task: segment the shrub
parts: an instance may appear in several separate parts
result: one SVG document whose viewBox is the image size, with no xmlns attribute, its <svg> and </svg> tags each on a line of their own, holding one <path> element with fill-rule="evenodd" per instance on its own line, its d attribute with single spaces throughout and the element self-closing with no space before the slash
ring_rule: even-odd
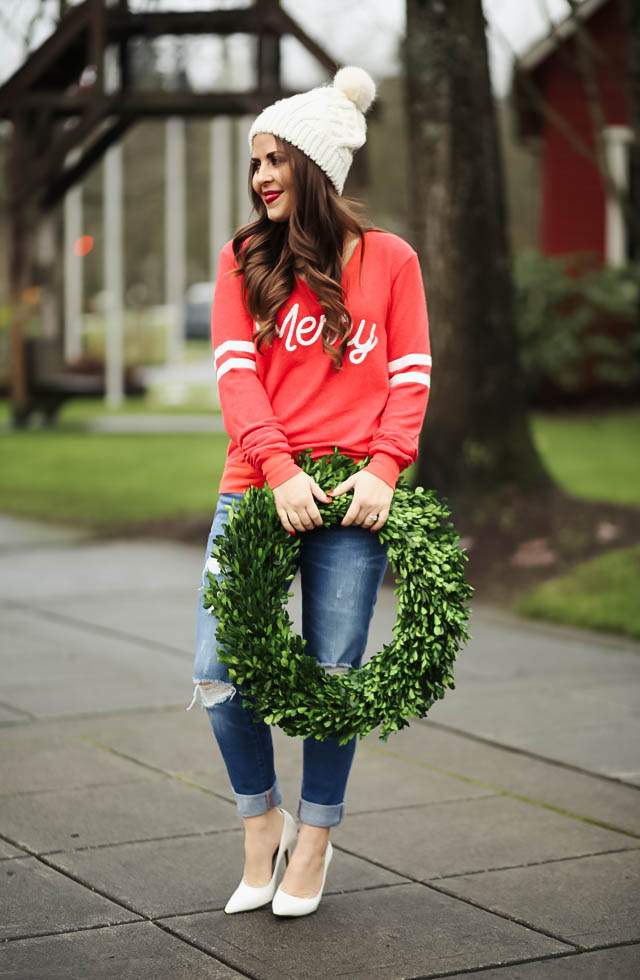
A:
<svg viewBox="0 0 640 980">
<path fill-rule="evenodd" d="M 525 250 L 518 255 L 514 264 L 517 328 L 519 336 L 520 359 L 528 391 L 533 399 L 605 388 L 628 389 L 634 387 L 640 378 L 638 359 L 640 340 L 635 324 L 640 268 L 638 264 L 630 264 L 622 268 L 607 267 L 570 275 L 564 259 L 545 257 L 533 250 Z"/>
</svg>

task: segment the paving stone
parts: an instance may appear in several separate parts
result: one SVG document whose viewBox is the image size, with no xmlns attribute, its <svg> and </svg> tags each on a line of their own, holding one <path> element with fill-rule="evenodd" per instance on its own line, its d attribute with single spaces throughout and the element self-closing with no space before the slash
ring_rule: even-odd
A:
<svg viewBox="0 0 640 980">
<path fill-rule="evenodd" d="M 14 551 L 19 548 L 41 548 L 45 546 L 57 546 L 74 544 L 91 536 L 92 532 L 86 529 L 50 524 L 0 513 L 0 552 Z"/>
<path fill-rule="evenodd" d="M 494 969 L 482 970 L 472 975 L 480 980 L 636 980 L 640 974 L 640 946 L 632 945 L 574 954 Z"/>
<path fill-rule="evenodd" d="M 138 920 L 138 916 L 116 905 L 33 858 L 3 863 L 0 867 L 0 939 L 66 932 L 73 929 L 88 928 Z"/>
<path fill-rule="evenodd" d="M 506 797 L 490 797 L 472 800 L 433 804 L 396 811 L 351 816 L 335 829 L 334 841 L 351 852 L 375 861 L 398 873 L 422 880 L 598 852 L 631 846 L 633 842 L 627 837 Z"/>
<path fill-rule="evenodd" d="M 3 644 L 0 653 L 0 673 L 3 678 L 3 698 L 10 706 L 40 718 L 173 704 L 187 691 L 184 656 L 118 637 L 68 624 L 25 610 L 11 610 L 3 614 Z M 113 601 L 112 617 L 117 621 L 118 601 Z"/>
<path fill-rule="evenodd" d="M 344 895 L 325 895 L 315 914 L 297 919 L 277 919 L 268 907 L 245 915 L 228 915 L 218 912 L 162 920 L 175 932 L 193 941 L 261 980 L 321 980 L 338 976 L 343 980 L 398 980 L 409 977 L 425 978 L 455 971 L 553 954 L 569 948 L 555 940 L 414 883 Z M 336 865 L 342 855 L 335 854 Z M 327 880 L 333 874 L 333 862 Z"/>
<path fill-rule="evenodd" d="M 0 952 L 0 976 L 20 980 L 121 980 L 223 980 L 233 980 L 245 976 L 149 923 L 143 922 L 33 939 L 15 941 L 5 945 Z"/>
<path fill-rule="evenodd" d="M 24 856 L 24 852 L 14 847 L 0 838 L 0 859 L 3 860 Z"/>
<path fill-rule="evenodd" d="M 461 653 L 455 668 L 456 688 L 430 710 L 432 720 L 582 767 L 612 775 L 621 771 L 640 772 L 637 747 L 640 742 L 640 716 L 637 711 L 637 691 L 640 680 L 640 644 L 632 641 L 621 643 L 604 635 L 595 638 L 586 631 L 541 630 L 515 618 L 494 619 L 479 609 L 473 611 L 470 627 L 473 640 Z M 598 737 L 598 730 L 607 732 L 606 738 Z"/>
<path fill-rule="evenodd" d="M 372 739 L 367 739 L 357 747 L 347 789 L 346 804 L 346 813 L 351 816 L 362 812 L 437 802 L 459 800 L 494 795 L 493 791 L 464 782 L 445 774 L 417 768 L 408 760 L 390 758 L 375 751 L 375 744 Z"/>
<path fill-rule="evenodd" d="M 423 765 L 444 769 L 463 777 L 493 786 L 640 834 L 640 797 L 638 789 L 597 775 L 580 772 L 562 765 L 533 758 L 521 752 L 488 744 L 469 736 L 444 729 L 427 720 L 412 725 L 391 737 L 387 743 L 367 741 L 371 750 L 392 759 L 400 757 L 408 760 L 418 769 Z"/>
<path fill-rule="evenodd" d="M 38 601 L 38 609 L 42 612 L 56 612 L 95 629 L 117 630 L 133 639 L 140 639 L 158 644 L 161 649 L 168 646 L 183 654 L 185 663 L 185 679 L 187 688 L 192 675 L 190 669 L 193 653 L 198 578 L 191 588 L 172 589 L 166 592 L 159 591 L 153 595 L 134 593 L 123 595 L 85 596 L 81 599 L 58 597 L 54 600 Z M 117 607 L 117 616 L 113 613 Z"/>
<path fill-rule="evenodd" d="M 184 589 L 186 582 L 194 581 L 194 590 L 199 585 L 205 541 L 202 550 L 172 542 L 147 540 L 96 540 L 73 546 L 47 547 L 44 551 L 25 549 L 5 554 L 0 553 L 0 579 L 4 598 L 22 602 L 26 596 L 32 595 L 35 581 L 39 583 L 38 602 L 47 603 L 51 597 L 97 597 L 129 595 L 133 592 L 150 595 L 160 592 Z M 43 570 L 55 569 L 55 574 L 43 575 Z"/>
<path fill-rule="evenodd" d="M 0 733 L 0 778 L 1 796 L 16 793 L 79 787 L 137 780 L 148 777 L 148 771 L 112 753 L 73 736 L 55 735 L 35 726 L 20 726 Z"/>
<path fill-rule="evenodd" d="M 178 773 L 210 770 L 216 777 L 224 773 L 227 786 L 226 769 L 212 731 L 206 712 L 198 706 L 186 712 L 193 690 L 190 674 L 183 688 L 184 704 L 179 707 L 146 712 L 142 715 L 136 713 L 118 714 L 64 722 L 63 729 L 69 731 L 93 744 L 106 746 L 147 766 L 152 766 L 167 772 Z M 52 732 L 56 731 L 55 723 L 46 723 Z"/>
<path fill-rule="evenodd" d="M 236 806 L 220 800 L 208 793 L 182 785 L 160 775 L 145 782 L 38 794 L 36 802 L 32 796 L 17 796 L 3 800 L 0 830 L 10 839 L 41 853 L 93 845 L 106 844 L 237 827 Z"/>
<path fill-rule="evenodd" d="M 239 826 L 236 832 L 224 832 L 201 836 L 93 849 L 51 856 L 50 860 L 58 867 L 68 870 L 84 882 L 135 908 L 141 913 L 154 917 L 223 908 L 240 879 L 243 865 L 243 835 Z M 402 883 L 406 879 L 350 855 L 341 853 L 327 888 L 327 893 L 359 890 Z"/>
<path fill-rule="evenodd" d="M 368 785 L 379 786 L 382 779 L 395 778 L 396 769 L 406 772 L 406 780 L 397 780 L 392 794 L 385 792 L 385 806 L 427 802 L 443 788 L 443 798 L 451 799 L 491 793 L 496 787 L 640 834 L 640 797 L 638 789 L 595 775 L 578 772 L 559 764 L 549 763 L 446 730 L 428 721 L 413 724 L 383 743 L 373 733 L 358 744 L 347 792 L 347 814 L 377 807 L 377 796 L 369 791 Z M 70 734 L 106 744 L 143 762 L 184 776 L 232 801 L 229 779 L 204 710 L 194 708 L 190 713 L 176 707 L 138 714 L 134 713 L 38 723 L 44 738 Z M 296 809 L 299 794 L 301 773 L 301 740 L 287 737 L 279 728 L 272 729 L 278 775 L 284 794 L 284 807 Z M 192 694 L 190 685 L 185 691 L 188 699 Z M 374 778 L 373 784 L 368 784 L 369 774 Z M 452 784 L 440 782 L 445 776 Z M 441 777 L 437 769 L 448 771 Z M 459 783 L 458 794 L 452 787 Z"/>
<path fill-rule="evenodd" d="M 5 704 L 0 704 L 0 725 L 5 725 L 18 724 L 30 721 L 33 717 L 27 712 L 25 712 Z"/>
<path fill-rule="evenodd" d="M 561 903 L 563 939 L 599 946 L 598 935 L 634 936 L 635 882 L 625 876 L 636 852 L 587 854 L 637 846 L 633 838 L 496 793 L 498 788 L 640 834 L 639 790 L 481 741 L 478 735 L 636 780 L 640 646 L 573 632 L 484 619 L 474 611 L 472 644 L 462 652 L 456 671 L 457 688 L 433 708 L 428 722 L 415 722 L 383 744 L 373 735 L 359 744 L 347 796 L 347 819 L 332 834 L 337 851 L 319 912 L 305 920 L 275 920 L 268 908 L 245 916 L 226 916 L 219 910 L 237 882 L 242 862 L 241 828 L 227 775 L 204 712 L 183 710 L 190 698 L 193 615 L 204 549 L 156 542 L 87 542 L 74 548 L 52 538 L 41 550 L 36 542 L 0 555 L 0 580 L 11 601 L 0 604 L 13 640 L 0 674 L 11 683 L 11 697 L 0 706 L 0 759 L 27 734 L 34 739 L 33 765 L 28 751 L 11 759 L 6 771 L 23 795 L 1 800 L 0 832 L 35 849 L 61 849 L 49 858 L 114 898 L 112 903 L 48 867 L 53 883 L 23 873 L 22 900 L 27 912 L 58 929 L 85 929 L 54 938 L 10 941 L 1 951 L 25 949 L 25 959 L 12 961 L 15 976 L 72 976 L 123 978 L 132 962 L 135 977 L 207 977 L 211 962 L 221 980 L 235 973 L 146 923 L 104 928 L 64 923 L 82 894 L 117 909 L 117 899 L 164 916 L 164 927 L 196 930 L 200 941 L 243 973 L 262 978 L 390 980 L 478 970 L 513 980 L 526 967 L 526 980 L 561 980 L 572 965 L 581 980 L 625 980 L 626 952 L 599 950 L 601 972 L 572 946 L 469 902 L 505 904 L 506 913 L 542 928 Z M 299 793 L 302 743 L 274 729 L 277 767 L 287 809 L 294 813 Z M 382 589 L 365 658 L 379 649 L 395 618 L 393 595 Z M 6 844 L 0 879 L 10 888 L 16 871 L 35 862 Z M 203 793 L 141 767 L 140 775 L 134 762 L 119 758 L 98 743 L 150 766 L 191 779 L 216 794 Z M 35 616 L 23 603 L 36 581 L 44 582 Z M 436 891 L 484 886 L 482 899 Z M 299 625 L 299 586 L 290 610 Z M 402 874 L 434 885 L 404 884 Z M 182 966 L 177 949 L 197 958 Z M 51 719 L 31 722 L 31 713 Z"/>
<path fill-rule="evenodd" d="M 163 712 L 146 719 L 143 726 L 137 718 L 116 718 L 93 726 L 89 737 L 141 761 L 178 774 L 233 801 L 233 796 L 226 769 L 205 713 L 194 708 L 195 717 L 187 716 L 182 712 Z M 418 768 L 410 762 L 387 757 L 371 750 L 370 743 L 375 749 L 376 740 L 364 740 L 357 747 L 347 791 L 346 805 L 348 814 L 377 809 L 489 795 L 493 792 L 449 776 Z M 272 733 L 277 774 L 283 794 L 283 805 L 292 812 L 296 810 L 301 788 L 303 739 L 287 737 L 279 728 L 273 728 Z M 372 792 L 374 786 L 382 792 Z"/>
<path fill-rule="evenodd" d="M 447 880 L 445 884 L 447 891 L 472 900 L 491 910 L 502 912 L 577 945 L 588 948 L 609 944 L 640 940 L 640 850 L 635 850 L 500 871 L 495 871 Z"/>
</svg>

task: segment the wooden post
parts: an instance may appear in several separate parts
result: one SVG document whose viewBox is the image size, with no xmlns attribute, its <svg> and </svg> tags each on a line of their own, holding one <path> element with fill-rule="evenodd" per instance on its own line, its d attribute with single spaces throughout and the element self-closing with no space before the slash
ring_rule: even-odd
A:
<svg viewBox="0 0 640 980">
<path fill-rule="evenodd" d="M 122 92 L 128 92 L 130 85 L 130 61 L 128 45 L 126 38 L 122 38 L 118 44 L 118 57 L 120 81 L 120 85 Z M 118 0 L 118 8 L 123 13 L 128 13 L 128 0 Z"/>
<path fill-rule="evenodd" d="M 123 240 L 122 201 L 122 144 L 118 143 L 110 148 L 105 155 L 104 172 L 104 222 L 105 262 L 105 288 L 107 296 L 105 315 L 105 383 L 107 404 L 114 409 L 121 404 L 123 395 Z"/>
<path fill-rule="evenodd" d="M 57 297 L 55 285 L 56 271 L 56 257 L 58 252 L 56 238 L 56 224 L 55 219 L 51 212 L 46 212 L 41 218 L 37 230 L 37 266 L 38 274 L 37 283 L 40 293 L 40 307 L 42 319 L 42 337 L 55 338 L 59 333 L 59 318 Z"/>
<path fill-rule="evenodd" d="M 236 136 L 236 165 L 235 169 L 236 187 L 236 227 L 247 223 L 252 206 L 248 194 L 248 177 L 250 156 L 248 142 L 248 134 L 254 117 L 240 116 L 235 120 Z"/>
<path fill-rule="evenodd" d="M 233 221 L 232 151 L 231 134 L 231 118 L 224 116 L 216 116 L 210 124 L 210 271 L 211 281 L 215 280 L 219 255 L 222 248 L 231 236 Z"/>
<path fill-rule="evenodd" d="M 20 427 L 26 423 L 27 395 L 25 369 L 24 340 L 26 321 L 26 310 L 24 294 L 27 283 L 28 239 L 26 205 L 24 194 L 25 139 L 25 122 L 22 116 L 13 117 L 13 133 L 9 156 L 10 218 L 10 284 L 12 309 L 10 343 L 10 379 L 13 426 Z"/>
<path fill-rule="evenodd" d="M 263 31 L 258 37 L 258 85 L 259 91 L 267 93 L 277 91 L 280 85 L 280 39 L 277 33 L 270 31 Z"/>
<path fill-rule="evenodd" d="M 104 83 L 105 79 L 104 64 L 105 42 L 105 0 L 91 0 L 91 19 L 88 40 L 88 64 L 95 66 L 96 73 L 95 84 L 95 90 L 103 97 L 105 88 Z"/>
<path fill-rule="evenodd" d="M 165 185 L 166 195 L 165 232 L 165 274 L 166 303 L 169 308 L 171 320 L 167 340 L 167 363 L 172 366 L 176 365 L 181 357 L 184 339 L 183 307 L 186 277 L 185 260 L 185 120 L 180 117 L 170 117 L 166 124 L 166 164 Z"/>
<path fill-rule="evenodd" d="M 82 321 L 84 260 L 74 253 L 75 244 L 82 234 L 83 210 L 82 185 L 80 181 L 68 191 L 64 200 L 64 357 L 70 360 L 80 356 L 82 352 Z M 73 165 L 75 161 L 70 153 L 69 165 Z"/>
</svg>

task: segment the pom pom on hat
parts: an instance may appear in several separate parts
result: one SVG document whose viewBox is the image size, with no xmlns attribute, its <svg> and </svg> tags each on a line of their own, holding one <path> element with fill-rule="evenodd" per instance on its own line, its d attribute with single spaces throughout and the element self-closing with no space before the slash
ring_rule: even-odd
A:
<svg viewBox="0 0 640 980">
<path fill-rule="evenodd" d="M 353 66 L 348 66 L 339 70 L 334 77 L 333 86 L 344 94 L 362 113 L 366 113 L 375 98 L 376 88 L 374 81 L 364 69 Z"/>
<path fill-rule="evenodd" d="M 332 85 L 326 85 L 280 100 L 264 109 L 252 124 L 249 134 L 249 144 L 251 148 L 254 136 L 260 133 L 272 134 L 294 145 L 309 157 L 329 178 L 339 194 L 341 194 L 355 151 L 366 142 L 366 125 L 364 114 L 375 98 L 376 88 L 374 81 L 365 70 L 355 66 L 348 66 L 337 71 Z"/>
</svg>

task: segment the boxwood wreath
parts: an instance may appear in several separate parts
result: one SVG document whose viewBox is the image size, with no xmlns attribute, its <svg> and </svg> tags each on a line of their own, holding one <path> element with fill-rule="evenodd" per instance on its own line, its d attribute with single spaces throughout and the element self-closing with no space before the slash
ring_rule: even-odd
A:
<svg viewBox="0 0 640 980">
<path fill-rule="evenodd" d="M 215 539 L 212 554 L 219 562 L 221 582 L 209 571 L 202 603 L 217 616 L 218 657 L 228 666 L 229 678 L 255 719 L 282 728 L 286 734 L 323 739 L 334 737 L 343 745 L 355 735 L 363 737 L 380 725 L 380 739 L 408 725 L 408 719 L 424 717 L 433 703 L 454 687 L 453 664 L 461 645 L 467 640 L 468 604 L 472 591 L 464 577 L 465 554 L 459 549 L 459 537 L 450 520 L 450 510 L 431 490 L 411 489 L 401 477 L 393 496 L 388 520 L 377 534 L 387 547 L 388 560 L 396 576 L 397 614 L 392 641 L 364 665 L 340 674 L 328 674 L 305 650 L 305 640 L 293 631 L 286 605 L 301 543 L 300 535 L 290 535 L 280 523 L 270 489 L 252 487 L 233 506 L 222 535 Z M 323 487 L 334 487 L 368 463 L 368 459 L 357 463 L 336 451 L 313 461 L 309 450 L 298 457 L 298 464 Z M 351 501 L 351 493 L 318 506 L 325 526 L 339 525 Z"/>
</svg>

